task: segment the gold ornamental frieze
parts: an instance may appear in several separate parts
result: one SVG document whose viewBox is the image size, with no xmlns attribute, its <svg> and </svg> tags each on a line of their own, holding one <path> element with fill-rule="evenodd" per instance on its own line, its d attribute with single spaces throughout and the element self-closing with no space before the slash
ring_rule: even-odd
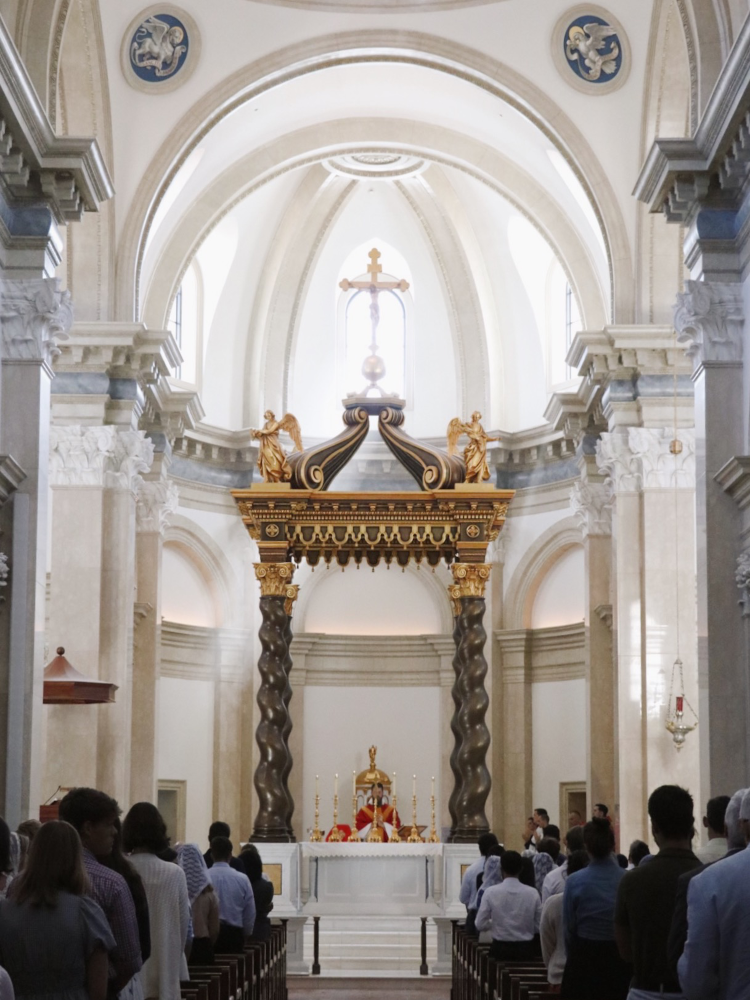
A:
<svg viewBox="0 0 750 1000">
<path fill-rule="evenodd" d="M 250 535 L 258 544 L 262 563 L 256 565 L 256 574 L 261 567 L 305 561 L 314 566 L 320 562 L 376 566 L 381 560 L 404 567 L 411 561 L 435 566 L 441 561 L 475 564 L 484 562 L 488 544 L 496 539 L 502 527 L 513 492 L 478 486 L 474 489 L 390 493 L 380 492 L 344 493 L 269 489 L 260 484 L 249 489 L 233 491 L 233 496 Z M 262 588 L 273 585 L 259 576 Z"/>
</svg>

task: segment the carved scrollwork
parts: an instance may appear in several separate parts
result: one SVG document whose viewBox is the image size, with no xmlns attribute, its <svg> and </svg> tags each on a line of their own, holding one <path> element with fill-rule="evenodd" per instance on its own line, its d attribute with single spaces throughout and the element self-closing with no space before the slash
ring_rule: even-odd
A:
<svg viewBox="0 0 750 1000">
<path fill-rule="evenodd" d="M 739 555 L 737 559 L 737 567 L 735 575 L 735 581 L 741 593 L 738 603 L 742 609 L 742 617 L 746 618 L 750 617 L 750 552 L 746 551 Z"/>
<path fill-rule="evenodd" d="M 679 341 L 686 345 L 686 351 L 695 363 L 726 362 L 737 362 L 742 360 L 744 315 L 742 291 L 742 284 L 685 281 L 685 291 L 677 296 L 674 318 L 675 327 Z"/>
<path fill-rule="evenodd" d="M 453 455 L 412 438 L 400 428 L 404 421 L 404 415 L 401 409 L 386 406 L 379 413 L 379 431 L 389 449 L 417 482 L 422 490 L 439 490 L 452 488 L 466 479 L 466 467 L 462 457 Z"/>
<path fill-rule="evenodd" d="M 357 406 L 346 408 L 342 417 L 346 429 L 333 439 L 308 449 L 287 456 L 287 461 L 291 469 L 291 485 L 293 489 L 327 490 L 335 477 L 354 455 L 366 437 L 369 429 L 369 415 L 364 408 Z"/>
<path fill-rule="evenodd" d="M 296 566 L 292 563 L 254 563 L 256 577 L 260 583 L 261 589 L 261 596 L 281 596 L 288 600 L 290 596 L 288 593 Z"/>
<path fill-rule="evenodd" d="M 458 599 L 470 597 L 484 598 L 485 587 L 491 573 L 491 565 L 485 564 L 473 564 L 455 563 L 450 567 L 455 583 L 455 590 L 453 591 Z"/>
</svg>

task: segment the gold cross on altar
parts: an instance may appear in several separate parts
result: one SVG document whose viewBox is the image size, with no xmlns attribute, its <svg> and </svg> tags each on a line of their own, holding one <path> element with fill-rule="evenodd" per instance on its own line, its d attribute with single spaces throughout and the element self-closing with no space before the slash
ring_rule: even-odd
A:
<svg viewBox="0 0 750 1000">
<path fill-rule="evenodd" d="M 409 287 L 409 283 L 405 280 L 387 282 L 378 280 L 378 276 L 382 271 L 382 267 L 378 262 L 381 256 L 380 252 L 374 247 L 369 253 L 370 263 L 367 269 L 369 280 L 359 281 L 351 281 L 345 278 L 340 283 L 340 287 L 345 291 L 352 289 L 362 290 L 367 289 L 376 294 L 382 290 L 398 289 L 404 293 Z"/>
</svg>

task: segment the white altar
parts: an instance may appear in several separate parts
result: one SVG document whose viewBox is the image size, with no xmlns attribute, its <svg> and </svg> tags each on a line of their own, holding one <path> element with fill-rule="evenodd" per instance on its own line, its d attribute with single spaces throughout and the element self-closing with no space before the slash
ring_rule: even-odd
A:
<svg viewBox="0 0 750 1000">
<path fill-rule="evenodd" d="M 451 921 L 465 918 L 465 909 L 458 899 L 463 870 L 479 856 L 476 845 L 430 844 L 304 843 L 259 845 L 265 867 L 280 875 L 272 916 L 288 920 L 289 951 L 288 966 L 290 974 L 310 974 L 310 962 L 304 952 L 305 924 L 318 916 L 321 941 L 335 930 L 337 936 L 329 948 L 321 952 L 321 973 L 347 967 L 335 959 L 336 941 L 341 941 L 343 927 L 362 936 L 355 948 L 361 965 L 357 972 L 382 971 L 382 957 L 377 956 L 374 942 L 389 929 L 391 938 L 382 937 L 385 949 L 399 927 L 418 937 L 421 917 L 426 917 L 437 933 L 436 955 L 429 963 L 430 975 L 449 975 L 451 970 Z M 369 946 L 372 965 L 367 966 Z M 326 956 L 331 959 L 326 969 Z"/>
</svg>

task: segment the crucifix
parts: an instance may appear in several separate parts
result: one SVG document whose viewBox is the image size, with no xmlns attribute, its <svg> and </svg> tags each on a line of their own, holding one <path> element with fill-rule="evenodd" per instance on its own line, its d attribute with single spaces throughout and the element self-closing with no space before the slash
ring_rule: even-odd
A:
<svg viewBox="0 0 750 1000">
<path fill-rule="evenodd" d="M 362 394 L 366 396 L 371 389 L 377 390 L 381 396 L 385 395 L 381 386 L 377 384 L 386 374 L 385 362 L 378 355 L 377 332 L 380 316 L 378 298 L 381 291 L 398 289 L 404 293 L 409 287 L 409 283 L 403 279 L 396 281 L 379 281 L 379 274 L 383 271 L 379 261 L 381 253 L 374 247 L 369 253 L 370 263 L 367 270 L 369 280 L 353 281 L 344 278 L 339 285 L 344 291 L 355 290 L 368 290 L 370 294 L 370 312 L 372 336 L 369 348 L 370 354 L 363 362 L 362 373 L 369 382 Z"/>
</svg>

